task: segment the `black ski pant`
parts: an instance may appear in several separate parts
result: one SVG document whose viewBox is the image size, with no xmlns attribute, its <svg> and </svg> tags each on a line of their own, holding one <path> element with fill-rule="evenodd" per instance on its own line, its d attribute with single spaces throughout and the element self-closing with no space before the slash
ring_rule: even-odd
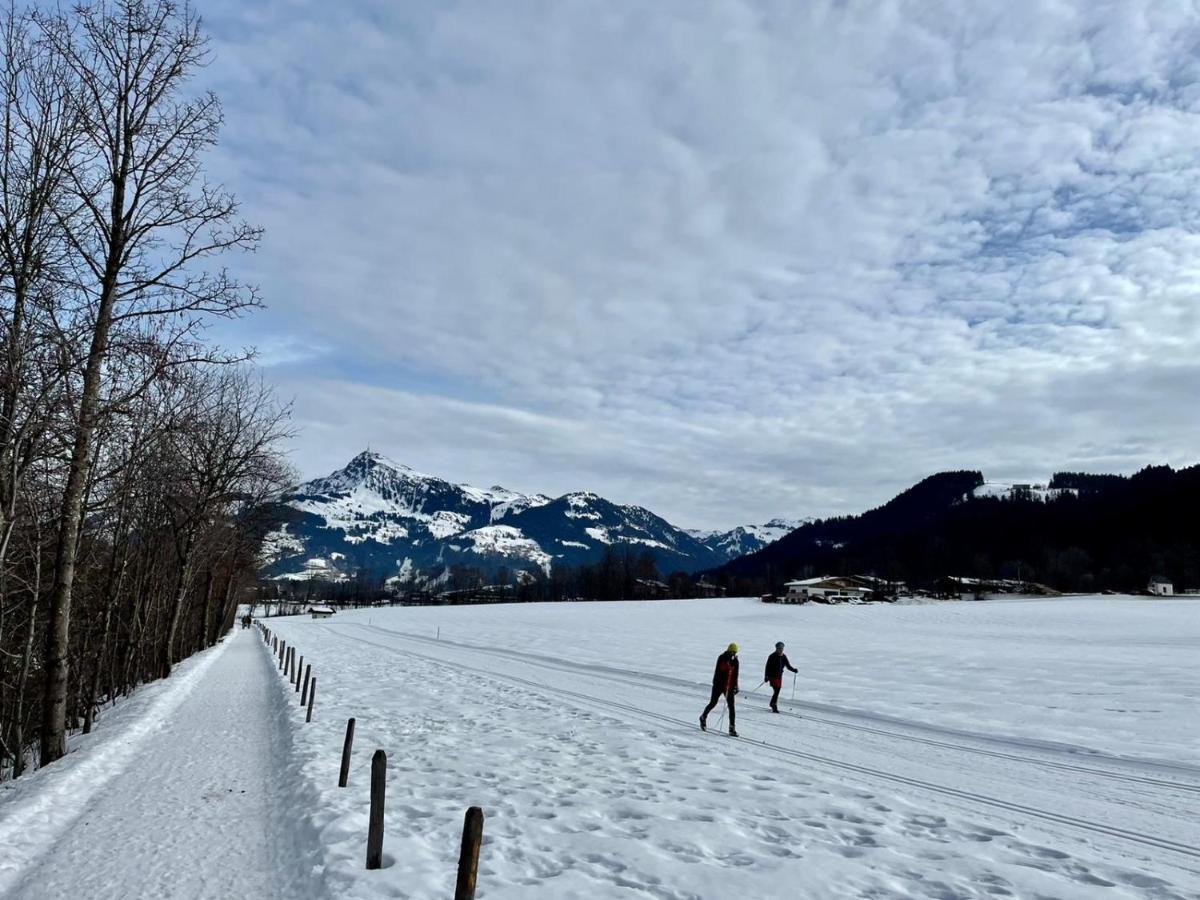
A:
<svg viewBox="0 0 1200 900">
<path fill-rule="evenodd" d="M 729 725 L 730 731 L 735 730 L 735 695 L 732 689 L 726 690 L 724 687 L 713 685 L 712 692 L 709 703 L 701 716 L 706 720 L 708 715 L 717 705 L 724 695 L 728 705 Z"/>
</svg>

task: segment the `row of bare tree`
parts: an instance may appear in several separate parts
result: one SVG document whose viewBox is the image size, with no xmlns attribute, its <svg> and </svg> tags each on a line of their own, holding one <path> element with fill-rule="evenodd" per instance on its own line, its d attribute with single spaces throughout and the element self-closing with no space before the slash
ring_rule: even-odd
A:
<svg viewBox="0 0 1200 900">
<path fill-rule="evenodd" d="M 235 199 L 205 180 L 204 156 L 216 142 L 222 113 L 217 98 L 191 85 L 208 52 L 200 22 L 189 8 L 163 0 L 117 0 L 48 11 L 45 5 L 0 13 L 1 85 L 7 103 L 0 138 L 0 724 L 0 779 L 62 757 L 71 728 L 90 729 L 97 709 L 145 680 L 168 675 L 174 662 L 212 643 L 231 625 L 241 590 L 252 583 L 268 503 L 288 476 L 278 446 L 287 435 L 287 411 L 240 357 L 206 342 L 203 329 L 213 318 L 233 318 L 259 304 L 254 290 L 236 281 L 220 264 L 222 253 L 254 248 L 260 232 L 240 220 Z"/>
</svg>

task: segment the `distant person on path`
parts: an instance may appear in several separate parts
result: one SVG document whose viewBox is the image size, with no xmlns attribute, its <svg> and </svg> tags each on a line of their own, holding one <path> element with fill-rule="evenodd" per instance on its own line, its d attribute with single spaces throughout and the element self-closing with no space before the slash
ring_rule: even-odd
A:
<svg viewBox="0 0 1200 900">
<path fill-rule="evenodd" d="M 729 724 L 729 735 L 738 737 L 735 726 L 735 705 L 734 698 L 738 691 L 738 679 L 739 663 L 737 655 L 739 649 L 737 643 L 731 643 L 725 652 L 718 657 L 714 673 L 710 701 L 700 717 L 700 728 L 706 732 L 708 714 L 714 709 L 724 695 L 728 706 Z"/>
<path fill-rule="evenodd" d="M 770 703 L 770 708 L 775 714 L 779 712 L 777 704 L 782 684 L 784 668 L 794 673 L 799 671 L 791 665 L 784 651 L 785 646 L 783 642 L 776 642 L 775 650 L 767 659 L 765 669 L 764 680 L 773 688 L 773 694 Z"/>
</svg>

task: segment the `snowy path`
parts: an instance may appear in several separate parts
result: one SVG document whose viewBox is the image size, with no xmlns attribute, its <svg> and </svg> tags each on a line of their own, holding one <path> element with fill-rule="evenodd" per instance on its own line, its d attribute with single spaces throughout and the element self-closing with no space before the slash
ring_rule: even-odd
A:
<svg viewBox="0 0 1200 900">
<path fill-rule="evenodd" d="M 227 639 L 201 676 L 173 688 L 186 694 L 149 732 L 105 789 L 95 792 L 56 841 L 18 880 L 8 896 L 12 900 L 52 900 L 56 898 L 189 898 L 211 897 L 302 898 L 325 895 L 312 870 L 317 859 L 315 841 L 296 809 L 290 726 L 281 686 L 256 631 L 238 632 Z M 53 776 L 43 786 L 69 805 L 71 794 L 56 790 Z M 118 753 L 120 748 L 103 745 L 96 753 Z M 0 833 L 4 829 L 6 806 L 0 806 Z"/>
</svg>

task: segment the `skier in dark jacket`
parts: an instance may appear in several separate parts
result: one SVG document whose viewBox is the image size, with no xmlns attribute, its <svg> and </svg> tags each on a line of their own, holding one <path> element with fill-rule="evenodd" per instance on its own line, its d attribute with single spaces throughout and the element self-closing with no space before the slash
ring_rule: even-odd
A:
<svg viewBox="0 0 1200 900">
<path fill-rule="evenodd" d="M 725 652 L 718 657 L 713 678 L 712 692 L 709 703 L 700 717 L 701 730 L 707 730 L 707 716 L 716 706 L 723 695 L 727 702 L 729 717 L 729 734 L 736 737 L 734 696 L 738 693 L 738 680 L 739 662 L 737 656 L 739 646 L 735 643 L 731 643 Z"/>
<path fill-rule="evenodd" d="M 774 653 L 768 656 L 765 669 L 764 681 L 770 684 L 773 690 L 773 694 L 770 703 L 770 707 L 773 712 L 778 713 L 777 703 L 782 685 L 783 670 L 787 669 L 795 673 L 797 669 L 791 665 L 784 651 L 784 642 L 776 642 Z"/>
</svg>

